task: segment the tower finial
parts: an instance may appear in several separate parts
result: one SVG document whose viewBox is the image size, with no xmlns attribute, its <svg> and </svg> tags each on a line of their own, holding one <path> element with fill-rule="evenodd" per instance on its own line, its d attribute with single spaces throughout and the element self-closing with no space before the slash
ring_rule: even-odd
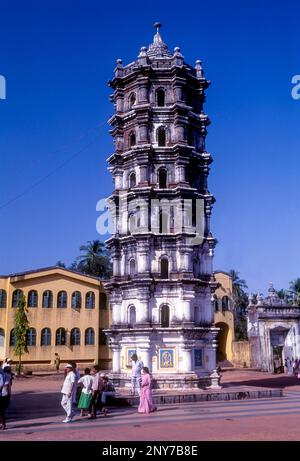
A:
<svg viewBox="0 0 300 461">
<path fill-rule="evenodd" d="M 154 24 L 154 28 L 156 28 L 157 32 L 158 34 L 159 32 L 160 27 L 161 29 L 162 24 L 159 22 L 155 22 Z"/>
<path fill-rule="evenodd" d="M 156 32 L 153 38 L 153 42 L 150 46 L 149 44 L 148 52 L 148 56 L 171 56 L 168 52 L 168 48 L 166 44 L 164 43 L 162 38 L 160 34 L 161 23 L 159 22 L 155 22 L 153 26 L 156 30 Z"/>
</svg>

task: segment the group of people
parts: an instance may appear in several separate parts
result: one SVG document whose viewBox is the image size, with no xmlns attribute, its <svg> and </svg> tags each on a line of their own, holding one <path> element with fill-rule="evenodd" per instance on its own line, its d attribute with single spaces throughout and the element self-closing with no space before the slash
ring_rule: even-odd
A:
<svg viewBox="0 0 300 461">
<path fill-rule="evenodd" d="M 66 417 L 63 421 L 64 423 L 68 423 L 72 422 L 75 413 L 74 406 L 77 402 L 77 392 L 78 386 L 82 387 L 77 407 L 80 411 L 81 416 L 85 416 L 85 411 L 87 411 L 89 419 L 96 419 L 98 408 L 106 417 L 107 413 L 106 402 L 108 396 L 115 396 L 115 390 L 113 385 L 106 374 L 101 373 L 98 364 L 93 367 L 92 371 L 88 368 L 84 369 L 84 374 L 81 378 L 75 362 L 71 362 L 66 365 L 65 370 L 65 379 L 61 390 L 62 396 L 61 404 L 66 413 Z"/>
<path fill-rule="evenodd" d="M 75 362 L 70 362 L 65 367 L 65 376 L 61 391 L 62 397 L 61 404 L 66 413 L 66 417 L 62 422 L 67 423 L 72 422 L 75 414 L 75 404 L 80 411 L 80 416 L 83 417 L 87 413 L 88 419 L 96 419 L 98 410 L 105 416 L 109 413 L 106 406 L 108 397 L 115 397 L 115 389 L 113 384 L 105 374 L 100 372 L 100 368 L 97 364 L 92 369 L 86 368 L 82 377 Z M 148 367 L 145 367 L 142 361 L 138 359 L 137 354 L 131 355 L 131 396 L 138 394 L 140 400 L 138 410 L 139 413 L 150 413 L 156 411 L 156 407 L 153 403 L 152 392 L 152 379 Z M 6 412 L 10 402 L 12 382 L 14 377 L 12 370 L 12 360 L 8 357 L 3 364 L 0 361 L 0 429 L 6 429 Z M 60 359 L 57 353 L 56 362 L 56 368 L 59 372 Z M 79 387 L 81 390 L 79 396 Z"/>
<path fill-rule="evenodd" d="M 86 411 L 89 419 L 95 419 L 99 410 L 105 417 L 108 413 L 106 406 L 107 398 L 115 396 L 115 390 L 113 385 L 108 376 L 100 372 L 99 366 L 95 365 L 91 372 L 90 368 L 86 368 L 81 378 L 75 362 L 71 362 L 66 365 L 65 370 L 65 379 L 61 390 L 62 396 L 61 404 L 66 413 L 66 417 L 62 422 L 68 423 L 72 422 L 75 414 L 74 407 L 77 402 L 77 392 L 78 386 L 82 387 L 77 407 L 80 411 L 80 416 L 85 416 Z M 132 369 L 131 394 L 135 396 L 136 390 L 140 398 L 138 413 L 148 413 L 156 411 L 156 407 L 153 403 L 152 394 L 152 381 L 148 367 L 144 367 L 143 362 L 139 360 L 136 354 L 131 355 Z"/>
<path fill-rule="evenodd" d="M 11 396 L 11 389 L 13 377 L 12 368 L 11 370 L 12 361 L 10 358 L 6 358 L 3 364 L 0 362 L 0 429 L 2 430 L 6 429 L 6 411 L 9 405 Z"/>
<path fill-rule="evenodd" d="M 291 358 L 291 360 L 288 356 L 285 360 L 285 370 L 288 375 L 292 375 L 297 376 L 300 380 L 300 360 L 297 358 L 299 357 Z"/>
</svg>

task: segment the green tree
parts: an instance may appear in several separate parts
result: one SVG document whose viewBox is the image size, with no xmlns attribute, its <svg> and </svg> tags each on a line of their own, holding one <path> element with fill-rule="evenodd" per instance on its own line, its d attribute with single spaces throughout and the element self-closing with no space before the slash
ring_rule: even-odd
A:
<svg viewBox="0 0 300 461">
<path fill-rule="evenodd" d="M 28 312 L 26 300 L 24 294 L 19 301 L 16 311 L 15 318 L 14 331 L 15 341 L 14 354 L 18 357 L 19 361 L 17 367 L 17 374 L 21 374 L 21 361 L 23 353 L 28 353 L 27 342 L 27 333 L 29 326 L 29 322 L 27 316 Z"/>
<path fill-rule="evenodd" d="M 236 302 L 241 298 L 243 298 L 243 296 L 248 288 L 248 287 L 245 280 L 244 279 L 240 279 L 239 274 L 240 273 L 236 271 L 232 269 L 232 270 L 228 271 L 232 279 L 233 289 L 233 297 L 234 303 L 236 306 Z"/>
<path fill-rule="evenodd" d="M 58 262 L 57 260 L 56 266 L 59 267 L 65 268 L 66 267 L 65 263 L 60 260 Z"/>
<path fill-rule="evenodd" d="M 286 299 L 286 290 L 282 289 L 280 290 L 279 290 L 276 292 L 279 298 L 283 300 Z"/>
<path fill-rule="evenodd" d="M 247 340 L 247 315 L 248 297 L 245 291 L 248 287 L 245 280 L 240 278 L 238 272 L 234 270 L 230 270 L 229 273 L 232 279 L 233 291 L 233 310 L 235 330 L 235 338 L 237 341 L 242 340 Z"/>
<path fill-rule="evenodd" d="M 111 266 L 110 257 L 108 252 L 105 247 L 104 243 L 98 240 L 94 240 L 92 241 L 88 241 L 86 245 L 80 246 L 80 251 L 85 253 L 78 257 L 76 264 L 76 269 L 86 274 L 103 278 L 109 278 L 111 274 Z"/>
<path fill-rule="evenodd" d="M 290 282 L 290 290 L 296 299 L 296 302 L 299 307 L 300 305 L 300 278 L 295 279 L 295 280 Z"/>
</svg>

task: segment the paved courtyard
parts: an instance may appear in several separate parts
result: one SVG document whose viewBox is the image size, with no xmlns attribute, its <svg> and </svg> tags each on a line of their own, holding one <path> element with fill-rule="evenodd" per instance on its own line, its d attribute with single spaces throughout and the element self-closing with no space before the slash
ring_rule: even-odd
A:
<svg viewBox="0 0 300 461">
<path fill-rule="evenodd" d="M 108 417 L 99 416 L 97 420 L 88 420 L 77 415 L 73 423 L 66 425 L 61 422 L 65 414 L 60 406 L 60 389 L 63 378 L 62 374 L 38 376 L 15 379 L 13 387 L 13 396 L 8 415 L 8 429 L 0 433 L 0 440 L 22 440 L 26 441 L 37 440 L 101 440 L 105 441 L 124 440 L 158 441 L 245 440 L 300 440 L 300 379 L 283 375 L 270 375 L 266 373 L 247 370 L 236 370 L 223 373 L 222 382 L 225 386 L 238 385 L 284 388 L 284 398 L 232 401 L 219 401 L 164 405 L 159 406 L 156 413 L 148 415 L 138 415 L 136 407 L 118 408 L 111 409 Z"/>
</svg>

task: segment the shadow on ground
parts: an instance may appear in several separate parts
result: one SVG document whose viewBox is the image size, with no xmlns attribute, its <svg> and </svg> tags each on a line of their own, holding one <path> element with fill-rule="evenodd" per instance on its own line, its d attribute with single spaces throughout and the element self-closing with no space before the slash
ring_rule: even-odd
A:
<svg viewBox="0 0 300 461">
<path fill-rule="evenodd" d="M 263 378 L 252 380 L 245 380 L 233 381 L 224 383 L 220 382 L 224 388 L 235 386 L 254 386 L 259 387 L 278 388 L 282 388 L 300 385 L 300 381 L 297 377 L 293 376 L 289 376 L 275 377 L 273 378 Z"/>
</svg>

